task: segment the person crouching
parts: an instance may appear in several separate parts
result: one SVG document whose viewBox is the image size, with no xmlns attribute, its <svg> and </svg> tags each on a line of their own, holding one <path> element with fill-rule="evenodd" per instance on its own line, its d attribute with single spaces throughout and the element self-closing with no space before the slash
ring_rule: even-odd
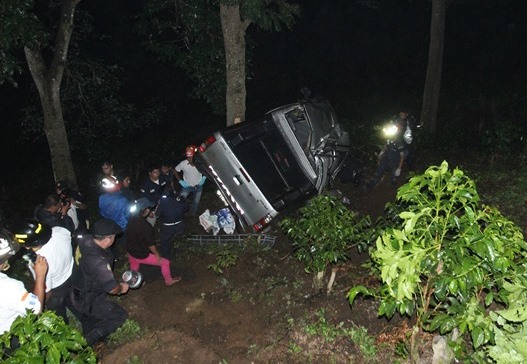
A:
<svg viewBox="0 0 527 364">
<path fill-rule="evenodd" d="M 160 255 L 154 241 L 154 230 L 152 226 L 147 220 L 151 213 L 151 211 L 155 204 L 143 196 L 137 200 L 135 205 L 136 209 L 131 215 L 129 219 L 126 231 L 127 240 L 126 244 L 131 271 L 138 271 L 141 264 L 157 266 L 161 267 L 161 271 L 166 285 L 170 286 L 180 281 L 182 277 L 172 277 L 170 269 L 170 261 Z"/>
</svg>

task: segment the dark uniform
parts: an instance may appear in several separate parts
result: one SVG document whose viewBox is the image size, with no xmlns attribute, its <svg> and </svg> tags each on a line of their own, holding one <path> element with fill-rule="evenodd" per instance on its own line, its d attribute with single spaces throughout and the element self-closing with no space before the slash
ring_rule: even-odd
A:
<svg viewBox="0 0 527 364">
<path fill-rule="evenodd" d="M 80 257 L 76 256 L 72 277 L 73 294 L 72 301 L 75 309 L 74 313 L 82 324 L 83 332 L 88 344 L 91 345 L 113 332 L 124 323 L 128 316 L 124 308 L 115 302 L 108 299 L 106 295 L 118 285 L 111 269 L 113 262 L 113 255 L 110 249 L 103 249 L 94 242 L 92 235 L 84 235 L 79 240 L 77 255 L 80 251 Z"/>
<path fill-rule="evenodd" d="M 184 221 L 184 214 L 189 209 L 188 205 L 183 197 L 176 196 L 173 191 L 169 191 L 160 198 L 158 208 L 157 206 L 156 214 L 159 220 L 160 232 L 161 255 L 170 260 L 171 252 L 171 241 L 174 236 L 179 235 L 183 235 L 185 226 Z"/>
<path fill-rule="evenodd" d="M 46 224 L 51 227 L 57 226 L 62 227 L 70 231 L 70 233 L 73 233 L 75 229 L 74 223 L 70 216 L 59 213 L 54 214 L 49 211 L 40 205 L 35 208 L 35 218 L 40 222 Z"/>
<path fill-rule="evenodd" d="M 404 124 L 398 122 L 398 129 L 399 131 L 392 139 L 388 140 L 384 150 L 379 160 L 379 163 L 372 179 L 368 182 L 367 187 L 371 188 L 378 184 L 385 173 L 389 171 L 391 178 L 391 184 L 396 185 L 398 176 L 395 173 L 405 154 L 405 143 L 403 136 Z"/>
<path fill-rule="evenodd" d="M 163 173 L 160 174 L 159 181 L 163 192 L 171 185 L 174 178 L 173 171 L 171 168 L 167 174 Z"/>
<path fill-rule="evenodd" d="M 162 181 L 160 177 L 158 183 L 153 182 L 150 178 L 146 178 L 141 185 L 140 190 L 140 197 L 144 197 L 148 199 L 152 202 L 157 205 L 165 189 L 166 185 L 166 181 Z"/>
</svg>

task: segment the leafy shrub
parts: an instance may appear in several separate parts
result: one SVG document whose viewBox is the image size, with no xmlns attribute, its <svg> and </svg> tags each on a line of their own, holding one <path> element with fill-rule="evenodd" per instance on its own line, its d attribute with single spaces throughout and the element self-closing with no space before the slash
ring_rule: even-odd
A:
<svg viewBox="0 0 527 364">
<path fill-rule="evenodd" d="M 371 226 L 369 217 L 358 218 L 357 214 L 350 210 L 333 196 L 319 195 L 310 200 L 307 205 L 299 209 L 299 218 L 284 218 L 279 225 L 292 240 L 295 258 L 304 263 L 306 272 L 324 272 L 329 265 L 347 259 L 346 252 L 355 245 L 359 251 L 365 250 L 368 244 L 368 238 L 365 234 L 366 228 Z"/>
<path fill-rule="evenodd" d="M 521 230 L 494 208 L 487 206 L 481 206 L 474 182 L 459 169 L 449 170 L 447 162 L 443 162 L 440 167 L 432 166 L 423 174 L 412 178 L 397 191 L 397 202 L 405 207 L 399 215 L 400 223 L 386 228 L 377 240 L 375 249 L 371 249 L 372 266 L 381 280 L 381 288 L 374 290 L 361 286 L 353 287 L 347 295 L 352 304 L 357 294 L 373 295 L 380 299 L 379 315 L 390 318 L 397 312 L 402 315 L 416 316 L 416 329 L 411 344 L 411 355 L 414 360 L 417 356 L 418 339 L 420 330 L 445 334 L 456 328 L 463 334 L 467 334 L 475 352 L 470 361 L 485 362 L 491 359 L 499 363 L 525 362 L 527 358 L 527 345 L 524 339 L 527 325 L 527 284 L 525 259 L 527 255 L 527 244 L 524 240 Z M 454 347 L 456 355 L 460 356 L 468 352 L 458 341 Z"/>
<path fill-rule="evenodd" d="M 491 167 L 493 167 L 494 159 L 498 156 L 508 159 L 515 155 L 519 155 L 524 148 L 523 137 L 524 133 L 521 126 L 508 120 L 504 120 L 496 124 L 493 129 L 486 130 L 482 138 L 482 146 L 491 156 Z"/>
<path fill-rule="evenodd" d="M 84 338 L 80 332 L 64 323 L 63 319 L 57 316 L 54 312 L 48 311 L 38 315 L 28 311 L 27 315 L 18 317 L 13 323 L 9 332 L 4 333 L 0 337 L 0 362 L 5 363 L 47 363 L 51 364 L 68 363 L 96 363 L 96 355 L 92 348 L 88 346 Z M 19 348 L 12 347 L 11 344 L 13 338 L 17 339 L 19 343 Z"/>
<path fill-rule="evenodd" d="M 211 269 L 218 275 L 223 274 L 225 269 L 232 266 L 236 265 L 237 261 L 238 261 L 241 249 L 240 247 L 233 245 L 223 245 L 220 249 L 216 251 L 215 256 L 215 262 L 211 264 L 206 268 Z"/>
</svg>

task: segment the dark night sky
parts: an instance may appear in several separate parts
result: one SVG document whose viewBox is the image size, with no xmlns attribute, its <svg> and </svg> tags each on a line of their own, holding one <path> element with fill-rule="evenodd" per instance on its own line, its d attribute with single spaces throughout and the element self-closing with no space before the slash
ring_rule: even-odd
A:
<svg viewBox="0 0 527 364">
<path fill-rule="evenodd" d="M 278 33 L 265 33 L 250 27 L 249 34 L 254 43 L 252 77 L 248 83 L 247 120 L 267 110 L 296 99 L 300 88 L 306 86 L 330 99 L 341 116 L 359 122 L 371 122 L 393 114 L 401 108 L 408 108 L 418 116 L 428 56 L 429 27 L 431 6 L 430 1 L 381 1 L 386 4 L 374 9 L 358 5 L 351 0 L 301 0 L 302 15 L 292 30 Z M 449 119 L 455 114 L 476 118 L 488 111 L 487 99 L 504 97 L 516 93 L 521 99 L 525 93 L 527 43 L 525 39 L 527 22 L 525 2 L 519 0 L 481 1 L 457 0 L 447 9 L 447 17 L 440 118 Z M 124 66 L 128 80 L 122 93 L 132 100 L 157 97 L 169 106 L 171 119 L 182 123 L 200 120 L 204 129 L 213 119 L 210 109 L 199 101 L 187 99 L 190 83 L 180 72 L 158 62 L 141 48 L 136 37 L 128 33 L 132 24 L 129 18 L 140 5 L 140 1 L 118 0 L 85 0 L 80 6 L 95 8 L 96 29 L 111 36 L 104 44 L 92 44 L 92 51 Z M 2 125 L 2 155 L 24 155 L 24 162 L 38 160 L 31 145 L 16 143 L 17 120 L 20 108 L 28 102 L 38 103 L 38 99 L 32 99 L 27 95 L 28 74 L 20 78 L 20 89 L 15 89 L 8 85 L 0 86 Z M 525 117 L 525 108 L 513 111 L 520 117 Z M 47 144 L 43 143 L 36 150 L 45 149 Z M 44 159 L 47 153 L 39 153 Z"/>
</svg>

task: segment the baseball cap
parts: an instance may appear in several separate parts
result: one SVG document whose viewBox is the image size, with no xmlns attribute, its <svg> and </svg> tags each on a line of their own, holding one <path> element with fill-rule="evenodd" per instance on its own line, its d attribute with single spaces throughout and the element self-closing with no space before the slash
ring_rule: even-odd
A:
<svg viewBox="0 0 527 364">
<path fill-rule="evenodd" d="M 143 197 L 142 197 L 137 200 L 136 200 L 135 204 L 136 208 L 138 211 L 142 211 L 146 209 L 147 208 L 151 208 L 155 206 L 155 205 L 152 201 L 147 198 Z"/>
<path fill-rule="evenodd" d="M 115 222 L 113 220 L 104 218 L 106 219 L 101 219 L 96 221 L 93 226 L 93 234 L 99 236 L 107 236 L 120 234 L 122 231 L 121 227 Z"/>
</svg>

